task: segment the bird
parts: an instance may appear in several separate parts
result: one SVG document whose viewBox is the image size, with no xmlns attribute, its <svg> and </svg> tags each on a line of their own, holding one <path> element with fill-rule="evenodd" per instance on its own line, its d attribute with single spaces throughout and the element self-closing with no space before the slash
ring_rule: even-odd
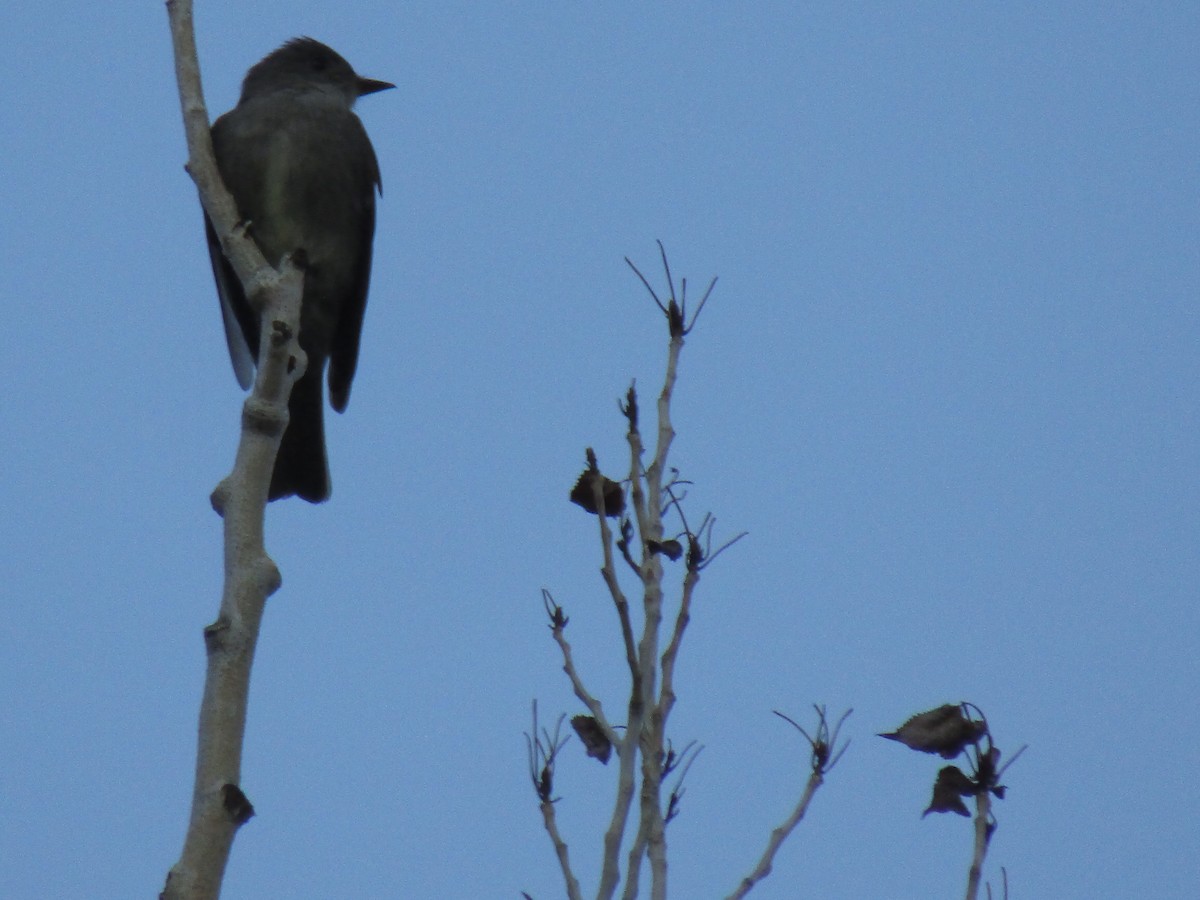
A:
<svg viewBox="0 0 1200 900">
<path fill-rule="evenodd" d="M 278 267 L 285 256 L 295 253 L 303 269 L 304 281 L 298 340 L 307 357 L 307 369 L 293 387 L 289 402 L 289 421 L 281 440 L 268 495 L 269 501 L 294 495 L 314 504 L 329 499 L 331 486 L 324 435 L 323 376 L 328 362 L 329 404 L 340 413 L 346 409 L 356 368 L 370 278 L 377 192 L 382 197 L 382 184 L 376 153 L 353 107 L 359 97 L 396 87 L 392 83 L 360 77 L 341 55 L 313 38 L 301 37 L 286 42 L 247 71 L 236 107 L 218 118 L 210 130 L 220 176 L 236 202 L 240 219 L 270 265 Z M 252 385 L 262 326 L 222 249 L 206 212 L 206 234 L 231 362 L 242 389 Z"/>
</svg>

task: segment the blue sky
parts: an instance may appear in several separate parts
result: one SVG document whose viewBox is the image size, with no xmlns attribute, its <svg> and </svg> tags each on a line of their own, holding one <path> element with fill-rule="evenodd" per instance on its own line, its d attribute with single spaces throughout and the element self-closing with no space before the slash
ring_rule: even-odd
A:
<svg viewBox="0 0 1200 900">
<path fill-rule="evenodd" d="M 673 738 L 706 745 L 670 834 L 672 897 L 723 897 L 749 868 L 803 786 L 805 748 L 771 708 L 804 720 L 811 702 L 854 708 L 851 748 L 754 898 L 959 896 L 971 846 L 967 820 L 920 816 L 938 763 L 874 737 L 920 709 L 968 698 L 986 710 L 1002 750 L 1031 747 L 1010 772 L 986 875 L 1006 866 L 1013 897 L 1196 897 L 1200 875 L 1197 827 L 1200 535 L 1198 8 L 1192 4 L 358 4 L 199 5 L 198 39 L 210 113 L 232 106 L 246 68 L 289 37 L 307 33 L 336 47 L 361 73 L 400 85 L 358 105 L 384 172 L 372 289 L 352 404 L 327 422 L 334 498 L 321 508 L 290 500 L 270 507 L 267 539 L 285 585 L 269 603 L 254 674 L 243 786 L 259 813 L 236 840 L 224 897 L 560 897 L 563 890 L 525 773 L 523 734 L 535 696 L 545 716 L 577 711 L 542 619 L 542 586 L 565 606 L 581 666 L 612 705 L 622 684 L 617 628 L 601 582 L 594 521 L 565 500 L 589 444 L 614 476 L 624 455 L 616 401 L 633 377 L 648 395 L 661 379 L 665 335 L 623 255 L 656 273 L 656 238 L 694 289 L 719 274 L 717 292 L 685 351 L 675 413 L 675 462 L 694 482 L 690 510 L 717 514 L 719 534 L 750 533 L 705 573 L 682 657 Z M 190 797 L 204 625 L 215 616 L 221 583 L 220 526 L 206 498 L 232 461 L 241 397 L 228 362 L 180 125 L 164 9 L 156 3 L 3 10 L 3 244 L 6 539 L 0 546 L 8 640 L 0 659 L 0 896 L 153 897 L 180 848 Z M 559 819 L 584 885 L 594 886 L 610 775 L 574 746 L 559 773 Z"/>
</svg>

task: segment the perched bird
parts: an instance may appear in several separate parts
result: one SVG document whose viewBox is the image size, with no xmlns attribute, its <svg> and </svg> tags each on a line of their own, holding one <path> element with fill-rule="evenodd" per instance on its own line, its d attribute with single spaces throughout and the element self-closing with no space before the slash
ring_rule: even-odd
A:
<svg viewBox="0 0 1200 900">
<path fill-rule="evenodd" d="M 330 403 L 340 413 L 346 408 L 358 358 L 360 335 L 369 285 L 375 218 L 375 195 L 382 187 L 377 159 L 364 127 L 351 108 L 360 96 L 395 87 L 389 83 L 359 77 L 345 59 L 321 42 L 305 37 L 289 41 L 252 67 L 245 77 L 238 105 L 215 121 L 211 131 L 217 166 L 252 237 L 270 264 L 277 266 L 292 251 L 302 251 L 304 282 L 299 341 L 308 358 L 306 373 L 293 387 L 289 405 L 289 423 L 282 438 L 268 499 L 297 495 L 312 503 L 323 502 L 331 493 L 324 437 L 322 379 L 327 360 Z M 251 386 L 262 327 L 221 248 L 206 214 L 206 233 L 233 369 L 243 389 Z"/>
</svg>

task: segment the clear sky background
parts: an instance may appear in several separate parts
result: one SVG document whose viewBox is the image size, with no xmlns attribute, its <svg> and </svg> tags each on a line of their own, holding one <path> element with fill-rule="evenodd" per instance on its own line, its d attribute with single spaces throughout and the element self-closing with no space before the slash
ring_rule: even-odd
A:
<svg viewBox="0 0 1200 900">
<path fill-rule="evenodd" d="M 577 711 L 543 620 L 542 586 L 564 604 L 585 677 L 614 707 L 623 673 L 614 614 L 600 580 L 595 521 L 565 499 L 590 444 L 615 476 L 625 455 L 616 401 L 634 377 L 648 396 L 661 380 L 666 333 L 623 255 L 658 276 L 656 238 L 694 290 L 719 274 L 716 293 L 685 351 L 675 413 L 677 466 L 693 481 L 689 510 L 717 514 L 719 535 L 750 534 L 704 574 L 682 657 L 673 740 L 705 744 L 669 834 L 673 898 L 724 897 L 749 869 L 801 790 L 808 753 L 773 707 L 807 722 L 811 702 L 851 708 L 851 747 L 754 898 L 959 897 L 971 850 L 968 820 L 921 815 L 938 762 L 874 737 L 919 710 L 968 698 L 985 709 L 1003 751 L 1030 748 L 1009 774 L 986 876 L 1007 868 L 1013 898 L 1194 898 L 1200 894 L 1199 574 L 1200 6 L 1191 4 L 202 3 L 196 17 L 207 101 L 214 116 L 234 105 L 245 69 L 288 38 L 307 33 L 336 47 L 361 73 L 400 85 L 358 105 L 383 169 L 374 273 L 358 377 L 347 414 L 328 418 L 334 498 L 319 508 L 292 499 L 270 507 L 267 538 L 285 585 L 269 603 L 254 674 L 243 784 L 258 813 L 236 840 L 224 897 L 555 898 L 564 891 L 527 779 L 523 736 L 534 697 L 545 717 Z M 224 346 L 195 193 L 188 176 L 164 9 L 157 3 L 6 5 L 0 14 L 3 433 L 0 694 L 0 897 L 154 897 L 181 846 L 190 801 L 205 625 L 217 614 L 222 526 L 207 498 L 232 461 L 242 400 Z M 613 776 L 572 744 L 558 774 L 559 819 L 587 893 L 593 893 Z"/>
</svg>

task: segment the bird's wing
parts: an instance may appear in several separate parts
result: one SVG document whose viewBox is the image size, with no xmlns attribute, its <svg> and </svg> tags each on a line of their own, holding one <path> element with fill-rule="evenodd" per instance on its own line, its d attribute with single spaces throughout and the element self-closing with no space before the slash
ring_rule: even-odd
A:
<svg viewBox="0 0 1200 900">
<path fill-rule="evenodd" d="M 240 386 L 244 389 L 249 389 L 253 383 L 259 337 L 259 324 L 245 297 L 242 285 L 224 255 L 210 220 L 205 213 L 205 224 L 208 247 L 221 307 L 222 317 L 231 363 Z"/>
<path fill-rule="evenodd" d="M 353 150 L 369 160 L 368 178 L 354 188 L 362 206 L 362 214 L 358 218 L 359 226 L 357 264 L 352 289 L 343 301 L 331 347 L 328 380 L 331 407 L 342 413 L 347 405 L 358 359 L 361 331 L 369 287 L 372 258 L 372 248 L 375 225 L 375 196 L 377 191 L 381 192 L 381 179 L 376 156 L 365 130 L 355 117 L 354 143 L 360 144 Z"/>
</svg>

